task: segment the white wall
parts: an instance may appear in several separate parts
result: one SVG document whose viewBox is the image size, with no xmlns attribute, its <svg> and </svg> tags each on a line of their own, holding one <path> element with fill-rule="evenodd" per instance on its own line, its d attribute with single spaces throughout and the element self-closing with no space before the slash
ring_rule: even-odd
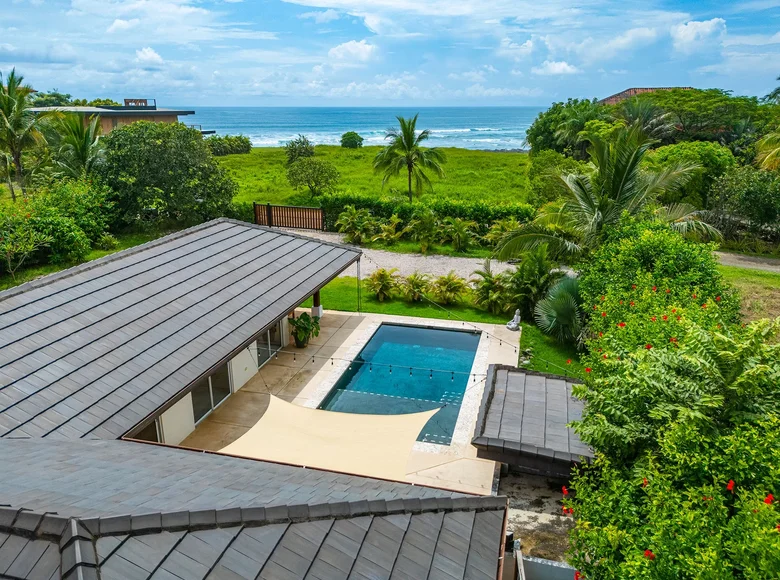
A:
<svg viewBox="0 0 780 580">
<path fill-rule="evenodd" d="M 257 353 L 256 342 L 247 347 L 229 362 L 233 388 L 233 392 L 237 391 L 249 381 L 257 372 Z"/>
<path fill-rule="evenodd" d="M 160 418 L 162 425 L 164 444 L 177 445 L 193 432 L 195 427 L 192 399 L 191 394 L 189 393 L 162 414 Z"/>
</svg>

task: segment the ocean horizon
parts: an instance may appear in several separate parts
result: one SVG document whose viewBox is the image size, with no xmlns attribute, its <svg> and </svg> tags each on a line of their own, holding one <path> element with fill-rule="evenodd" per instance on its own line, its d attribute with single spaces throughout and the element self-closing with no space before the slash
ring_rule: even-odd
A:
<svg viewBox="0 0 780 580">
<path fill-rule="evenodd" d="M 527 130 L 544 107 L 353 107 L 187 107 L 196 114 L 179 119 L 184 123 L 199 125 L 205 130 L 213 130 L 220 135 L 246 135 L 255 147 L 277 147 L 302 133 L 316 144 L 339 144 L 341 135 L 348 131 L 357 131 L 364 139 L 364 145 L 383 145 L 386 130 L 397 124 L 396 116 L 410 117 L 419 112 L 418 128 L 430 130 L 429 147 L 456 147 L 478 150 L 518 150 L 527 148 L 525 141 Z"/>
</svg>

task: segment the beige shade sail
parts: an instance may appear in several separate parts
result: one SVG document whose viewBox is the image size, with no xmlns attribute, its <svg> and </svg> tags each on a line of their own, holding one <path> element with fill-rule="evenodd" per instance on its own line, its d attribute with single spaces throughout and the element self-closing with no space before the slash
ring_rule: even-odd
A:
<svg viewBox="0 0 780 580">
<path fill-rule="evenodd" d="M 271 396 L 268 408 L 262 418 L 240 438 L 224 448 L 220 452 L 233 455 L 400 481 L 406 480 L 406 468 L 410 453 L 423 427 L 439 409 L 416 413 L 397 415 L 376 415 L 343 413 L 302 407 Z"/>
</svg>

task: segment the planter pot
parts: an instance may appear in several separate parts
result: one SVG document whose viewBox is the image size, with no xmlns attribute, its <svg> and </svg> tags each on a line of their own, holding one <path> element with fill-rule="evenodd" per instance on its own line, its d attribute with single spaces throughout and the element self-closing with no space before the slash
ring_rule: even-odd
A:
<svg viewBox="0 0 780 580">
<path fill-rule="evenodd" d="M 309 339 L 307 336 L 305 340 L 300 340 L 298 336 L 294 334 L 294 338 L 296 347 L 300 348 L 304 348 L 307 346 Z"/>
</svg>

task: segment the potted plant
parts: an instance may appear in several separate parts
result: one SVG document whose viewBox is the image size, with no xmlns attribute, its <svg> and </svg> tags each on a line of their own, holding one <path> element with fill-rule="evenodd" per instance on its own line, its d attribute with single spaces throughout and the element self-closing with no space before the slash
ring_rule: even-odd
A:
<svg viewBox="0 0 780 580">
<path fill-rule="evenodd" d="M 292 333 L 294 337 L 297 348 L 304 348 L 308 343 L 311 336 L 318 336 L 320 328 L 319 321 L 319 317 L 316 316 L 312 318 L 308 313 L 303 313 L 297 318 L 291 318 L 288 320 L 292 329 Z"/>
</svg>

